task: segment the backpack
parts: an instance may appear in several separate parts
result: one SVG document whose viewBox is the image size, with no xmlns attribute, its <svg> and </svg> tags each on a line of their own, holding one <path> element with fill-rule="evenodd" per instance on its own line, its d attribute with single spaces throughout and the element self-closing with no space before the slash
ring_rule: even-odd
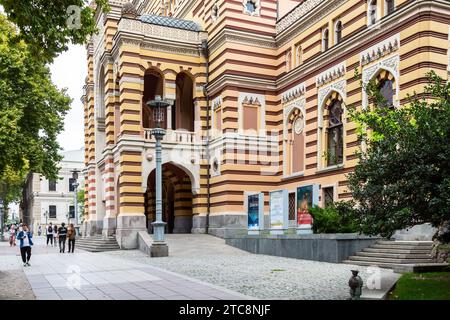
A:
<svg viewBox="0 0 450 320">
<path fill-rule="evenodd" d="M 49 226 L 47 230 L 48 233 L 52 233 L 53 231 L 53 230 L 52 226 Z"/>
</svg>

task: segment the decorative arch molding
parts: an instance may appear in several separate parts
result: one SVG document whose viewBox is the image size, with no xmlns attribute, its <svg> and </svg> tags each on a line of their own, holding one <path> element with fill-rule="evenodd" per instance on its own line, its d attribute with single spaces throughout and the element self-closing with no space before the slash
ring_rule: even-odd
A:
<svg viewBox="0 0 450 320">
<path fill-rule="evenodd" d="M 333 92 L 337 92 L 345 101 L 346 97 L 346 79 L 339 81 L 320 89 L 318 93 L 318 110 L 319 128 L 322 128 L 323 126 L 324 103 L 326 102 L 329 97 Z"/>
<path fill-rule="evenodd" d="M 304 140 L 305 138 L 304 134 L 306 125 L 306 113 L 305 108 L 306 104 L 306 100 L 304 97 L 300 99 L 293 102 L 286 106 L 283 110 L 283 173 L 285 177 L 291 176 L 302 175 L 304 171 L 304 156 L 305 144 Z M 299 135 L 303 135 L 303 146 L 301 147 L 303 151 L 301 163 L 302 170 L 294 171 L 294 167 L 293 162 L 294 162 L 293 155 L 294 150 L 292 145 L 294 141 L 290 133 L 293 134 L 297 121 L 301 122 L 300 128 L 298 128 L 299 132 L 295 132 Z"/>
<path fill-rule="evenodd" d="M 306 104 L 306 100 L 303 96 L 302 98 L 295 101 L 286 105 L 283 109 L 283 128 L 286 129 L 289 119 L 289 118 L 297 108 L 302 114 L 305 119 L 306 110 L 305 112 Z"/>
<path fill-rule="evenodd" d="M 362 106 L 363 110 L 367 109 L 368 105 L 368 100 L 367 93 L 364 88 L 365 86 L 381 72 L 385 70 L 392 74 L 395 84 L 396 88 L 397 96 L 398 97 L 399 91 L 399 64 L 400 60 L 398 54 L 389 58 L 382 60 L 371 66 L 363 69 L 362 74 L 362 81 L 363 85 L 362 94 Z M 399 100 L 398 98 L 394 101 L 394 106 L 398 108 Z"/>
<path fill-rule="evenodd" d="M 179 154 L 176 150 L 172 150 L 168 152 L 163 152 L 162 159 L 162 165 L 169 163 L 183 170 L 187 174 L 191 181 L 192 191 L 193 195 L 198 195 L 200 191 L 200 168 L 197 160 L 195 160 L 193 164 L 192 161 L 179 162 L 180 158 Z M 151 158 L 150 161 L 148 157 L 150 154 L 153 158 L 153 153 L 150 148 L 148 153 L 143 152 L 143 156 L 142 185 L 141 186 L 144 194 L 147 189 L 147 184 L 148 178 L 151 173 L 156 167 L 155 159 Z"/>
</svg>

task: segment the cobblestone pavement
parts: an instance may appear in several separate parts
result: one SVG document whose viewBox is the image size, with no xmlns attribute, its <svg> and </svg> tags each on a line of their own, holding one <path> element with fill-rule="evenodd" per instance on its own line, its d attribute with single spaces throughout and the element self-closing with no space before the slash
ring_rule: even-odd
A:
<svg viewBox="0 0 450 320">
<path fill-rule="evenodd" d="M 331 300 L 345 299 L 349 296 L 348 283 L 352 269 L 361 270 L 360 275 L 366 284 L 370 275 L 365 267 L 312 261 L 253 254 L 226 245 L 223 239 L 207 235 L 167 235 L 170 257 L 162 258 L 150 258 L 138 250 L 109 252 L 107 255 L 134 261 L 176 272 L 244 294 L 262 299 Z M 390 270 L 379 269 L 382 276 L 392 274 Z"/>
<path fill-rule="evenodd" d="M 20 289 L 19 296 L 27 297 L 31 299 L 46 300 L 154 300 L 239 300 L 252 298 L 238 293 L 178 274 L 131 260 L 126 260 L 100 253 L 91 253 L 79 251 L 73 254 L 54 252 L 54 248 L 47 248 L 42 239 L 36 238 L 31 259 L 31 267 L 22 267 L 20 256 L 16 254 L 17 248 L 10 248 L 8 244 L 0 243 L 0 272 L 6 279 L 0 282 L 0 292 L 7 292 L 11 289 L 10 282 Z M 16 297 L 10 294 L 3 299 L 13 299 Z M 18 279 L 23 279 L 18 283 L 13 283 Z M 51 253 L 45 252 L 51 249 Z"/>
</svg>

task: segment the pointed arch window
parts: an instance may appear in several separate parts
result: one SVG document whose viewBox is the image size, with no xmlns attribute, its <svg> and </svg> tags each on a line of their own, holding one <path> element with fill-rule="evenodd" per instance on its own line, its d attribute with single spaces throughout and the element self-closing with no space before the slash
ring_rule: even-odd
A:
<svg viewBox="0 0 450 320">
<path fill-rule="evenodd" d="M 302 111 L 298 108 L 294 108 L 288 117 L 286 126 L 285 130 L 286 146 L 286 174 L 290 175 L 304 171 L 305 155 L 305 119 Z"/>
<path fill-rule="evenodd" d="M 342 38 L 342 23 L 341 21 L 337 21 L 335 25 L 335 44 L 339 44 L 341 42 Z"/>
<path fill-rule="evenodd" d="M 368 15 L 369 21 L 369 25 L 372 25 L 376 23 L 377 19 L 377 0 L 369 0 Z"/>
<path fill-rule="evenodd" d="M 380 81 L 378 86 L 379 90 L 380 93 L 383 98 L 383 107 L 392 108 L 394 107 L 394 83 L 392 80 L 388 79 L 384 79 Z"/>
<path fill-rule="evenodd" d="M 292 53 L 290 52 L 288 52 L 286 56 L 286 71 L 290 71 L 291 70 L 292 60 Z"/>
<path fill-rule="evenodd" d="M 395 6 L 394 0 L 385 0 L 386 15 L 392 14 L 394 12 Z"/>
<path fill-rule="evenodd" d="M 299 66 L 302 62 L 303 57 L 301 56 L 303 56 L 303 52 L 302 47 L 301 45 L 298 45 L 296 51 L 296 66 Z"/>
<path fill-rule="evenodd" d="M 328 28 L 327 28 L 323 30 L 322 37 L 322 51 L 327 51 L 329 46 L 329 32 Z"/>
<path fill-rule="evenodd" d="M 327 165 L 329 166 L 341 164 L 343 163 L 343 147 L 344 149 L 343 120 L 342 122 L 343 114 L 342 101 L 335 99 L 331 104 L 329 108 L 328 116 L 327 139 Z"/>
</svg>

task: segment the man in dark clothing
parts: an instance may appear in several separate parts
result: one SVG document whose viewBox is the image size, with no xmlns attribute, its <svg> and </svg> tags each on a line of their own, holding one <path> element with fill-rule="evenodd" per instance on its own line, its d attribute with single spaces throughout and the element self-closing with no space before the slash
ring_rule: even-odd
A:
<svg viewBox="0 0 450 320">
<path fill-rule="evenodd" d="M 46 231 L 47 241 L 47 247 L 50 241 L 51 246 L 53 246 L 53 227 L 51 221 L 50 223 L 47 227 Z M 56 239 L 55 240 L 56 242 Z"/>
<path fill-rule="evenodd" d="M 58 230 L 58 234 L 59 242 L 60 253 L 64 253 L 65 252 L 65 248 L 67 233 L 67 228 L 65 227 L 65 223 L 63 222 Z"/>
</svg>

